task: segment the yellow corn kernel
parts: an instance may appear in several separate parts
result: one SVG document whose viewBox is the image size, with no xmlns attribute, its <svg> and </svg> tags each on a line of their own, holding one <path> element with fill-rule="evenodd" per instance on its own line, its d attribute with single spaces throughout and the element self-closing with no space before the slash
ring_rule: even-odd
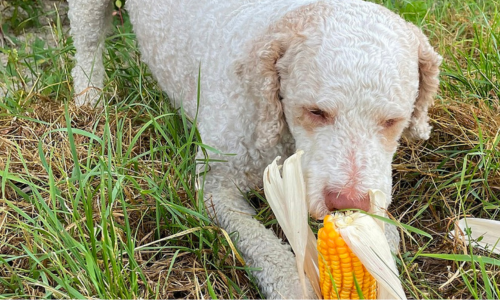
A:
<svg viewBox="0 0 500 300">
<path fill-rule="evenodd" d="M 359 297 L 354 280 L 355 276 L 359 288 L 360 288 L 365 299 L 376 299 L 376 282 L 374 278 L 366 269 L 355 254 L 350 250 L 341 236 L 336 230 L 336 226 L 331 215 L 327 215 L 324 220 L 324 227 L 319 230 L 318 235 L 318 245 L 320 285 L 322 294 L 324 299 L 359 299 Z"/>
</svg>

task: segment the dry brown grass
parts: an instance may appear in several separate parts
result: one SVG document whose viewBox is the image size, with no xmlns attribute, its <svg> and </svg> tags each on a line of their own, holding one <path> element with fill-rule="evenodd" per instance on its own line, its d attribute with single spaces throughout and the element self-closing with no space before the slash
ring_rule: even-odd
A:
<svg viewBox="0 0 500 300">
<path fill-rule="evenodd" d="M 56 129 L 66 128 L 65 105 L 57 101 L 39 100 L 31 107 L 31 111 L 20 117 L 12 115 L 3 115 L 0 119 L 0 164 L 0 169 L 30 181 L 44 188 L 48 187 L 49 178 L 51 175 L 64 197 L 72 192 L 66 178 L 71 176 L 74 165 L 67 133 L 63 131 L 48 133 Z M 138 280 L 143 292 L 138 297 L 172 299 L 172 298 L 197 299 L 202 295 L 208 295 L 206 280 L 209 276 L 214 289 L 222 299 L 228 296 L 228 280 L 236 283 L 242 291 L 241 295 L 233 291 L 235 297 L 257 297 L 245 271 L 232 268 L 222 269 L 208 265 L 207 260 L 212 259 L 221 265 L 242 267 L 229 248 L 220 248 L 216 254 L 204 244 L 199 255 L 188 251 L 176 252 L 175 248 L 159 250 L 147 249 L 135 251 L 135 258 L 148 282 Z M 145 156 L 134 165 L 115 166 L 124 168 L 137 179 L 139 186 L 123 186 L 127 201 L 130 206 L 126 211 L 130 225 L 135 231 L 136 249 L 149 243 L 158 246 L 154 241 L 173 235 L 169 230 L 160 230 L 159 237 L 155 211 L 155 199 L 141 192 L 150 188 L 144 178 L 154 173 L 160 176 L 171 176 L 174 186 L 177 174 L 164 174 L 168 166 L 149 156 Z M 13 272 L 22 277 L 30 274 L 32 263 L 23 250 L 23 245 L 33 250 L 37 245 L 30 243 L 33 239 L 29 231 L 22 230 L 16 225 L 24 222 L 24 216 L 7 205 L 5 200 L 12 202 L 24 213 L 34 217 L 38 214 L 36 205 L 25 200 L 11 185 L 7 184 L 2 191 L 3 197 L 0 201 L 0 253 L 10 257 L 23 256 L 12 260 L 7 268 L 0 268 L 0 277 L 9 278 Z M 127 149 L 133 138 L 142 127 L 144 122 L 149 116 L 145 114 L 141 116 L 138 111 L 132 109 L 125 112 L 112 112 L 108 118 L 111 134 L 115 139 L 118 128 L 117 123 L 125 121 L 125 125 L 120 128 L 122 135 L 123 149 Z M 105 115 L 88 107 L 80 108 L 70 105 L 68 111 L 72 127 L 91 132 L 100 137 L 105 136 Z M 90 138 L 76 134 L 74 135 L 78 158 L 81 163 L 107 153 L 100 152 L 98 148 L 89 148 Z M 146 130 L 134 145 L 132 154 L 137 155 L 149 151 L 151 139 L 158 138 L 150 130 Z M 48 291 L 44 288 L 37 287 L 25 282 L 25 293 L 31 297 L 41 297 Z M 113 208 L 113 220 L 116 226 L 124 226 L 124 210 L 119 204 Z M 95 194 L 93 220 L 97 225 L 101 219 L 100 195 Z M 189 239 L 185 239 L 186 234 L 175 239 L 174 246 L 191 248 Z M 42 145 L 44 156 L 53 171 L 50 175 L 42 164 L 38 146 Z M 186 208 L 193 208 L 193 204 L 181 189 L 177 192 Z M 48 190 L 43 190 L 41 196 L 54 209 L 60 209 L 59 205 L 53 206 Z M 13 183 L 19 189 L 28 195 L 32 193 L 31 186 Z M 70 219 L 62 217 L 67 230 L 71 230 L 76 225 Z M 215 227 L 212 231 L 223 241 L 225 236 Z M 125 232 L 117 227 L 121 240 L 125 240 Z M 10 291 L 0 285 L 0 295 Z M 96 179 L 91 184 L 97 188 L 100 181 Z M 92 292 L 88 290 L 87 296 L 92 297 Z M 164 242 L 164 246 L 169 246 L 169 242 Z M 146 289 L 150 287 L 154 295 Z M 171 272 L 167 278 L 169 267 Z"/>
<path fill-rule="evenodd" d="M 498 150 L 498 141 L 500 137 L 500 127 L 499 102 L 495 103 L 492 109 L 483 102 L 474 105 L 449 99 L 435 105 L 430 112 L 432 118 L 433 132 L 430 140 L 424 143 L 413 143 L 404 141 L 395 158 L 394 165 L 393 215 L 403 223 L 423 230 L 431 234 L 434 239 L 423 249 L 424 253 L 457 254 L 470 254 L 469 247 L 460 241 L 449 237 L 448 232 L 453 231 L 455 221 L 465 216 L 499 219 L 498 210 L 500 203 L 500 178 L 499 157 L 496 155 L 496 169 L 488 170 L 484 169 L 484 155 L 467 156 L 481 144 L 485 152 Z M 430 298 L 452 298 L 457 299 L 470 298 L 471 294 L 460 276 L 449 281 L 458 269 L 459 263 L 431 258 L 419 257 L 410 267 L 406 276 L 416 288 L 425 291 Z M 413 235 L 414 240 L 402 234 L 403 240 L 401 252 L 414 257 L 429 240 L 423 236 Z M 500 279 L 500 268 L 489 266 L 491 278 Z M 483 209 L 488 202 L 496 209 L 488 210 Z M 481 131 L 485 142 L 481 142 L 477 132 Z M 471 269 L 468 263 L 461 266 L 462 270 Z M 468 166 L 467 171 L 461 176 L 464 163 Z M 462 177 L 465 181 L 464 186 L 459 185 Z M 475 254 L 482 255 L 486 253 L 475 250 Z M 471 182 L 468 188 L 466 182 Z"/>
</svg>

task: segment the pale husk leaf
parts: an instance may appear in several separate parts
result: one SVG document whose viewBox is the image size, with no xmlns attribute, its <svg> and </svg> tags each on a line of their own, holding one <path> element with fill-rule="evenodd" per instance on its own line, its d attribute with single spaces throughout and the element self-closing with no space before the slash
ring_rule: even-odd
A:
<svg viewBox="0 0 500 300">
<path fill-rule="evenodd" d="M 286 160 L 283 167 L 283 177 L 281 177 L 277 163 L 278 158 L 270 165 L 266 169 L 264 173 L 264 188 L 267 199 L 296 256 L 297 267 L 303 290 L 303 297 L 307 297 L 306 281 L 305 274 L 306 274 L 317 295 L 320 295 L 316 246 L 316 240 L 308 224 L 308 212 L 307 208 L 305 186 L 300 161 L 303 151 L 299 151 Z"/>
<path fill-rule="evenodd" d="M 336 214 L 335 222 L 341 235 L 351 250 L 359 259 L 366 268 L 376 279 L 378 286 L 378 299 L 406 299 L 406 296 L 398 276 L 398 271 L 383 229 L 378 224 L 375 219 L 361 213 L 358 212 L 350 214 Z"/>
<path fill-rule="evenodd" d="M 385 194 L 380 190 L 375 189 L 373 190 L 370 189 L 368 192 L 369 192 L 370 202 L 371 206 L 370 213 L 380 216 L 385 217 L 387 217 L 387 213 L 386 209 L 387 205 L 387 198 Z M 377 224 L 384 230 L 385 230 L 385 224 L 382 220 L 376 219 Z"/>
<path fill-rule="evenodd" d="M 478 218 L 464 218 L 459 220 L 456 224 L 460 230 L 459 237 L 467 241 L 469 244 L 472 243 L 472 245 L 497 254 L 500 254 L 500 221 Z M 467 228 L 471 229 L 470 230 L 470 240 L 467 232 Z M 453 238 L 454 235 L 450 233 Z"/>
</svg>

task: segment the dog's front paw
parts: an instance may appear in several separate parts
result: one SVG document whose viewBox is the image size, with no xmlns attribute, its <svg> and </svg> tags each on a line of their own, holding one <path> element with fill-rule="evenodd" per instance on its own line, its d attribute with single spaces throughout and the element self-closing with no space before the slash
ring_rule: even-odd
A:
<svg viewBox="0 0 500 300">
<path fill-rule="evenodd" d="M 248 261 L 251 267 L 258 267 L 261 269 L 253 272 L 256 277 L 262 292 L 269 299 L 312 299 L 317 298 L 311 285 L 306 276 L 306 294 L 303 293 L 302 285 L 300 281 L 294 255 L 290 251 L 288 246 L 282 245 L 273 248 L 267 245 L 266 249 L 275 251 L 266 252 L 264 255 L 258 255 L 255 259 Z"/>
<path fill-rule="evenodd" d="M 270 291 L 266 293 L 267 297 L 270 299 L 318 299 L 309 281 L 306 276 L 306 290 L 305 295 L 302 286 L 295 268 L 295 274 L 290 274 L 289 278 L 285 276 L 286 272 L 282 273 L 275 283 L 271 287 Z"/>
</svg>

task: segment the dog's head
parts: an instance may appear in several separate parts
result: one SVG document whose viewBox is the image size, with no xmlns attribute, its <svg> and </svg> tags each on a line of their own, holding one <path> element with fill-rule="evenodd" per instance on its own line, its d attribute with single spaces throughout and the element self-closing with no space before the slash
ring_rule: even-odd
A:
<svg viewBox="0 0 500 300">
<path fill-rule="evenodd" d="M 295 139 L 296 148 L 304 150 L 303 169 L 305 173 L 310 213 L 317 218 L 335 209 L 354 208 L 369 210 L 368 189 L 379 189 L 391 195 L 391 162 L 400 138 L 404 134 L 411 138 L 428 139 L 431 128 L 428 123 L 427 111 L 438 88 L 438 68 L 441 60 L 419 29 L 381 8 L 383 17 L 377 16 L 369 18 L 361 11 L 359 17 L 355 14 L 338 15 L 326 4 L 316 3 L 291 12 L 272 28 L 265 38 L 255 43 L 250 60 L 242 68 L 240 74 L 247 74 L 246 82 L 252 82 L 253 93 L 257 95 L 259 113 L 255 133 L 256 146 L 264 151 L 279 142 L 281 134 L 286 126 Z"/>
</svg>

